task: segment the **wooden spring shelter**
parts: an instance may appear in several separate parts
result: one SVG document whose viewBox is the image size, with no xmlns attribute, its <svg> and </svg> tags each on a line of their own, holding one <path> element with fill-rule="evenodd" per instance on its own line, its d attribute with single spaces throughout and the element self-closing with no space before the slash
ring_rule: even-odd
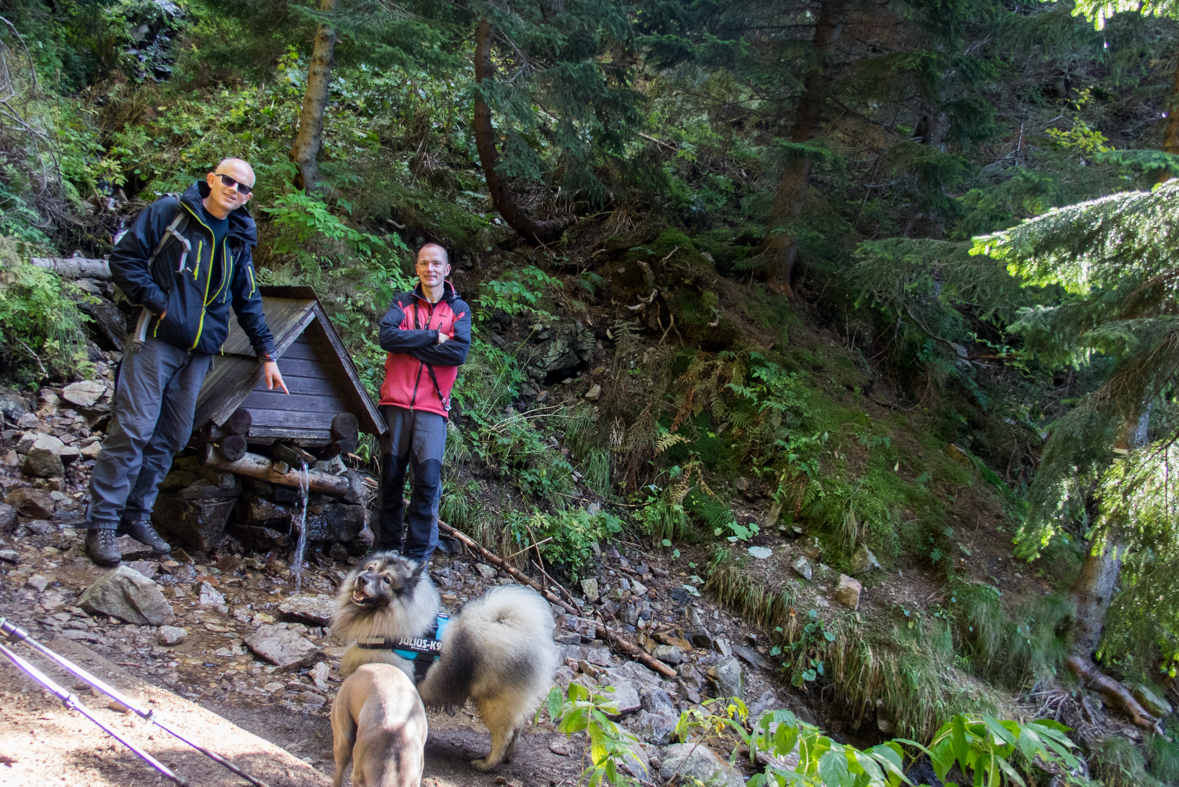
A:
<svg viewBox="0 0 1179 787">
<path fill-rule="evenodd" d="M 325 458 L 340 452 L 355 450 L 358 431 L 379 436 L 386 431 L 385 423 L 363 385 L 351 359 L 311 286 L 262 286 L 263 310 L 277 348 L 278 364 L 290 394 L 265 389 L 263 369 L 235 315 L 231 317 L 229 335 L 198 395 L 194 425 L 194 440 L 217 445 L 227 459 L 239 459 L 247 444 L 268 446 L 281 441 Z M 223 438 L 239 435 L 236 441 Z"/>
</svg>

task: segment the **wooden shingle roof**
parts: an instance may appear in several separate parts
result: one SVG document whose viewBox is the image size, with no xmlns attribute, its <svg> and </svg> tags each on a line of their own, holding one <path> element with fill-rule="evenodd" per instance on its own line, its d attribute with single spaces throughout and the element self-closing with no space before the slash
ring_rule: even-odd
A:
<svg viewBox="0 0 1179 787">
<path fill-rule="evenodd" d="M 283 360 L 288 351 L 300 356 L 308 342 L 320 348 L 313 363 L 328 365 L 326 372 L 331 382 L 330 391 L 314 386 L 299 392 L 292 384 L 294 377 L 286 380 L 292 396 L 267 391 L 263 384 L 263 368 L 257 359 L 245 331 L 239 325 L 235 315 L 231 315 L 229 334 L 198 396 L 194 424 L 194 432 L 209 424 L 220 426 L 249 398 L 252 403 L 272 401 L 278 406 L 293 410 L 294 428 L 303 425 L 310 431 L 323 431 L 334 415 L 336 407 L 344 407 L 358 418 L 360 432 L 382 435 L 387 430 L 375 404 L 366 392 L 352 361 L 311 287 L 293 286 L 265 286 L 260 288 L 266 320 L 275 340 L 279 367 L 286 377 Z M 317 407 L 316 396 L 324 396 L 323 407 Z M 298 362 L 292 359 L 287 364 L 294 367 Z M 294 346 L 302 348 L 300 353 L 294 353 Z"/>
</svg>

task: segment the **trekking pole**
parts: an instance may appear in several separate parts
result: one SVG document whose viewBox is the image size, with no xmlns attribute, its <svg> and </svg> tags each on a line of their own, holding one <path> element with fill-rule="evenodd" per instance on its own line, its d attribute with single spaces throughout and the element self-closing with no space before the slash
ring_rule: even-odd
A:
<svg viewBox="0 0 1179 787">
<path fill-rule="evenodd" d="M 14 640 L 21 641 L 65 670 L 126 707 L 141 718 L 154 724 L 183 743 L 213 760 L 256 787 L 268 787 L 265 783 L 249 775 L 219 755 L 185 738 L 181 733 L 162 721 L 154 717 L 152 710 L 142 708 L 133 700 L 64 657 L 33 639 L 27 632 L 4 619 L 0 617 L 0 633 L 8 636 Z"/>
<path fill-rule="evenodd" d="M 0 643 L 0 654 L 8 658 L 12 663 L 45 689 L 56 696 L 66 708 L 80 713 L 160 773 L 183 787 L 187 787 L 187 783 L 180 778 L 167 767 L 149 754 L 121 736 L 93 715 L 89 709 L 80 702 L 76 696 L 57 684 L 31 664 Z"/>
</svg>

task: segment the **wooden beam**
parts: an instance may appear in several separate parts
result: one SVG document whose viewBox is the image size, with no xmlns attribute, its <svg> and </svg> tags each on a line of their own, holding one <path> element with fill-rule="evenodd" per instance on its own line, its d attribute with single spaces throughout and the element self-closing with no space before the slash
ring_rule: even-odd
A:
<svg viewBox="0 0 1179 787">
<path fill-rule="evenodd" d="M 253 420 L 251 412 L 244 408 L 238 407 L 221 426 L 230 434 L 239 435 L 247 435 L 252 424 Z"/>
<path fill-rule="evenodd" d="M 342 440 L 349 440 L 356 441 L 359 427 L 359 419 L 351 412 L 344 411 L 336 414 L 331 423 L 331 430 L 333 437 Z"/>
<path fill-rule="evenodd" d="M 453 527 L 439 521 L 438 526 L 440 531 L 458 540 L 479 554 L 486 560 L 509 574 L 518 581 L 528 585 L 542 594 L 550 603 L 555 604 L 576 617 L 584 617 L 582 612 L 549 591 L 536 581 L 516 569 L 505 561 Z M 675 680 L 679 677 L 674 669 L 655 659 L 635 644 L 608 629 L 603 623 L 595 621 L 596 635 L 609 642 L 623 654 L 666 677 Z"/>
<path fill-rule="evenodd" d="M 232 462 L 240 459 L 247 453 L 247 442 L 245 437 L 241 435 L 228 435 L 220 440 L 217 446 L 220 453 L 225 459 Z"/>
<path fill-rule="evenodd" d="M 271 483 L 297 488 L 301 486 L 302 474 L 299 470 L 293 470 L 281 462 L 273 462 L 268 458 L 248 452 L 236 461 L 230 461 L 221 456 L 212 446 L 207 444 L 205 449 L 204 464 L 217 469 L 254 478 Z M 359 490 L 355 490 L 351 479 L 347 476 L 339 476 L 310 470 L 306 473 L 310 492 L 325 494 L 344 499 L 352 503 L 359 502 Z"/>
<path fill-rule="evenodd" d="M 43 258 L 33 257 L 30 262 L 35 266 L 49 269 L 66 278 L 87 278 L 105 280 L 111 280 L 111 275 L 107 260 L 75 257 L 71 258 Z"/>
</svg>

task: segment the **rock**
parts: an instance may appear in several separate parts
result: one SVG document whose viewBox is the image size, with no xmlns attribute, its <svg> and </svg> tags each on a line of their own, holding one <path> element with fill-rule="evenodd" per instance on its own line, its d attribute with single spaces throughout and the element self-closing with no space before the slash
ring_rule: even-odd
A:
<svg viewBox="0 0 1179 787">
<path fill-rule="evenodd" d="M 147 578 L 154 580 L 160 571 L 160 567 L 158 562 L 147 560 L 139 560 L 126 562 L 122 564 L 138 572 Z"/>
<path fill-rule="evenodd" d="M 19 564 L 21 561 L 19 555 L 16 551 L 8 549 L 0 550 L 0 560 L 14 564 Z"/>
<path fill-rule="evenodd" d="M 494 579 L 497 575 L 497 570 L 491 566 L 481 563 L 476 563 L 476 569 L 481 576 L 481 577 L 487 580 Z"/>
<path fill-rule="evenodd" d="M 602 391 L 600 384 L 594 384 L 585 395 L 584 398 L 590 401 L 599 401 Z"/>
<path fill-rule="evenodd" d="M 63 389 L 62 398 L 68 402 L 82 409 L 92 408 L 107 391 L 107 387 L 100 383 L 92 381 L 84 381 L 68 385 Z"/>
<path fill-rule="evenodd" d="M 564 741 L 559 739 L 549 743 L 549 750 L 553 753 L 559 756 L 569 756 L 569 751 L 568 744 Z"/>
<path fill-rule="evenodd" d="M 677 665 L 682 663 L 686 660 L 682 649 L 678 647 L 670 645 L 660 645 L 655 648 L 653 655 L 655 659 L 673 665 Z"/>
<path fill-rule="evenodd" d="M 750 665 L 758 669 L 765 670 L 771 669 L 769 663 L 757 652 L 753 649 L 733 644 L 732 649 L 734 654 Z"/>
<path fill-rule="evenodd" d="M 55 436 L 34 431 L 30 431 L 22 435 L 16 446 L 17 453 L 26 454 L 35 449 L 40 449 L 55 452 L 65 448 L 65 443 Z"/>
<path fill-rule="evenodd" d="M 876 557 L 866 545 L 860 545 L 851 559 L 851 564 L 850 568 L 853 575 L 859 576 L 874 571 L 882 570 L 882 566 L 878 561 Z"/>
<path fill-rule="evenodd" d="M 670 742 L 678 723 L 678 713 L 653 712 L 642 709 L 629 725 L 632 732 L 637 735 L 640 739 L 657 746 L 665 745 Z"/>
<path fill-rule="evenodd" d="M 5 503 L 0 503 L 0 533 L 6 533 L 10 532 L 16 528 L 18 523 L 17 514 L 17 510 L 12 506 Z"/>
<path fill-rule="evenodd" d="M 767 690 L 761 694 L 757 700 L 749 706 L 749 719 L 757 719 L 766 711 L 777 709 L 780 705 L 778 698 L 772 690 Z"/>
<path fill-rule="evenodd" d="M 634 740 L 630 745 L 629 755 L 621 758 L 621 768 L 637 779 L 645 781 L 649 779 L 651 764 L 648 756 L 642 744 Z"/>
<path fill-rule="evenodd" d="M 670 696 L 666 692 L 661 689 L 653 689 L 642 694 L 640 702 L 643 709 L 650 712 L 654 713 L 677 714 L 675 705 Z"/>
<path fill-rule="evenodd" d="M 688 607 L 687 616 L 690 632 L 691 641 L 694 646 L 710 650 L 714 648 L 713 638 L 703 621 L 701 615 L 696 607 Z"/>
<path fill-rule="evenodd" d="M 330 624 L 335 604 L 334 599 L 330 596 L 319 594 L 299 594 L 288 598 L 279 605 L 279 612 L 288 618 L 303 622 L 308 622 L 318 626 L 326 626 Z"/>
<path fill-rule="evenodd" d="M 812 560 L 818 560 L 822 557 L 823 549 L 818 537 L 813 537 L 804 543 L 803 549 L 806 555 Z"/>
<path fill-rule="evenodd" d="M 330 672 L 330 668 L 326 662 L 320 661 L 309 671 L 309 675 L 316 687 L 323 691 L 327 691 L 330 687 L 329 678 Z"/>
<path fill-rule="evenodd" d="M 201 582 L 199 585 L 199 592 L 198 605 L 201 607 L 211 607 L 228 614 L 228 608 L 225 602 L 224 596 L 207 582 Z"/>
<path fill-rule="evenodd" d="M 744 477 L 737 477 L 733 483 L 734 486 L 739 492 L 744 493 L 750 489 L 750 480 Z"/>
<path fill-rule="evenodd" d="M 852 610 L 856 610 L 859 605 L 862 589 L 862 585 L 854 579 L 841 573 L 838 585 L 835 592 L 835 597 L 837 601 Z"/>
<path fill-rule="evenodd" d="M 632 591 L 636 596 L 640 596 L 646 594 L 648 590 L 647 587 L 637 580 L 631 580 L 631 585 Z"/>
<path fill-rule="evenodd" d="M 227 521 L 236 504 L 236 498 L 222 498 L 195 500 L 186 500 L 174 494 L 161 494 L 157 499 L 152 515 L 153 523 L 160 532 L 171 534 L 186 544 L 200 551 L 208 551 L 220 544 L 224 537 Z"/>
<path fill-rule="evenodd" d="M 612 666 L 612 661 L 609 650 L 603 647 L 588 648 L 586 659 L 592 664 L 603 667 L 608 667 Z"/>
<path fill-rule="evenodd" d="M 1157 718 L 1161 718 L 1171 714 L 1173 709 L 1169 702 L 1143 684 L 1138 684 L 1133 689 L 1133 696 L 1143 707 L 1146 711 Z"/>
<path fill-rule="evenodd" d="M 588 642 L 593 641 L 596 636 L 596 622 L 590 619 L 571 616 L 566 616 L 565 623 L 565 627 L 579 636 L 579 641 Z M 570 644 L 578 644 L 576 643 L 567 643 Z"/>
<path fill-rule="evenodd" d="M 581 587 L 587 601 L 592 602 L 599 600 L 600 596 L 598 583 L 596 579 L 590 578 L 581 580 Z"/>
<path fill-rule="evenodd" d="M 245 548 L 261 552 L 265 552 L 275 548 L 285 548 L 288 544 L 288 539 L 285 534 L 267 527 L 246 526 L 238 524 L 228 523 L 226 531 L 239 540 Z"/>
<path fill-rule="evenodd" d="M 187 630 L 181 627 L 169 626 L 161 626 L 158 631 L 157 638 L 160 643 L 165 646 L 173 646 L 179 644 L 184 641 L 187 636 Z"/>
<path fill-rule="evenodd" d="M 322 506 L 319 512 L 313 514 L 310 509 L 307 518 L 307 532 L 309 540 L 351 543 L 359 534 L 365 525 L 365 511 L 363 506 L 343 503 L 330 503 Z"/>
<path fill-rule="evenodd" d="M 25 413 L 18 418 L 16 424 L 18 428 L 27 430 L 36 428 L 40 423 L 40 419 L 35 413 Z"/>
<path fill-rule="evenodd" d="M 60 456 L 47 449 L 41 448 L 34 448 L 27 454 L 22 466 L 22 472 L 28 476 L 38 478 L 52 478 L 64 476 L 65 472 L 64 464 Z"/>
<path fill-rule="evenodd" d="M 660 778 L 666 782 L 678 775 L 681 783 L 690 784 L 695 779 L 704 784 L 713 784 L 725 787 L 744 787 L 745 782 L 739 771 L 720 759 L 705 745 L 694 743 L 668 745 L 661 749 L 661 759 Z"/>
<path fill-rule="evenodd" d="M 57 529 L 53 524 L 48 521 L 40 519 L 35 519 L 24 524 L 32 534 L 45 536 L 55 532 Z"/>
<path fill-rule="evenodd" d="M 109 300 L 105 298 L 85 299 L 78 302 L 78 309 L 93 318 L 87 325 L 91 335 L 102 349 L 122 351 L 126 332 L 127 317 Z"/>
<path fill-rule="evenodd" d="M 128 535 L 121 535 L 116 538 L 116 545 L 120 551 L 121 559 L 125 562 L 130 562 L 152 558 L 154 553 L 151 548 Z"/>
<path fill-rule="evenodd" d="M 773 550 L 767 547 L 759 546 L 750 546 L 747 550 L 750 555 L 756 559 L 767 559 L 773 556 Z"/>
<path fill-rule="evenodd" d="M 35 574 L 26 581 L 25 585 L 39 592 L 44 592 L 51 582 L 48 578 L 38 574 Z"/>
<path fill-rule="evenodd" d="M 727 657 L 731 656 L 733 652 L 731 647 L 727 640 L 723 638 L 716 638 L 715 645 L 716 651 L 722 655 L 722 657 Z"/>
<path fill-rule="evenodd" d="M 609 671 L 604 675 L 603 680 L 607 681 L 606 685 L 613 687 L 614 692 L 604 692 L 608 699 L 616 703 L 619 711 L 611 717 L 617 719 L 633 714 L 642 708 L 637 686 L 634 682 L 618 677 L 613 671 Z"/>
<path fill-rule="evenodd" d="M 799 555 L 791 564 L 791 568 L 799 575 L 808 581 L 812 579 L 813 574 L 812 569 L 807 557 Z"/>
<path fill-rule="evenodd" d="M 99 442 L 94 442 L 82 447 L 79 454 L 85 459 L 96 459 L 101 454 L 102 448 L 102 444 Z"/>
<path fill-rule="evenodd" d="M 0 386 L 0 416 L 11 423 L 18 423 L 22 416 L 30 414 L 28 406 L 23 396 L 8 388 Z"/>
<path fill-rule="evenodd" d="M 6 496 L 5 501 L 8 505 L 14 507 L 20 516 L 30 519 L 51 519 L 55 506 L 52 498 L 48 492 L 28 487 L 22 487 L 13 490 Z"/>
<path fill-rule="evenodd" d="M 159 586 L 136 571 L 125 566 L 121 566 L 94 583 L 83 592 L 77 604 L 88 613 L 106 615 L 137 625 L 163 625 L 171 622 L 174 617 L 173 609 L 164 597 Z"/>
<path fill-rule="evenodd" d="M 317 646 L 293 630 L 270 625 L 261 628 L 245 640 L 245 644 L 258 656 L 283 669 L 291 670 L 306 666 L 320 658 L 322 654 Z"/>
<path fill-rule="evenodd" d="M 742 670 L 736 657 L 728 656 L 708 670 L 707 676 L 716 686 L 718 697 L 732 697 L 743 698 L 744 683 Z"/>
</svg>

